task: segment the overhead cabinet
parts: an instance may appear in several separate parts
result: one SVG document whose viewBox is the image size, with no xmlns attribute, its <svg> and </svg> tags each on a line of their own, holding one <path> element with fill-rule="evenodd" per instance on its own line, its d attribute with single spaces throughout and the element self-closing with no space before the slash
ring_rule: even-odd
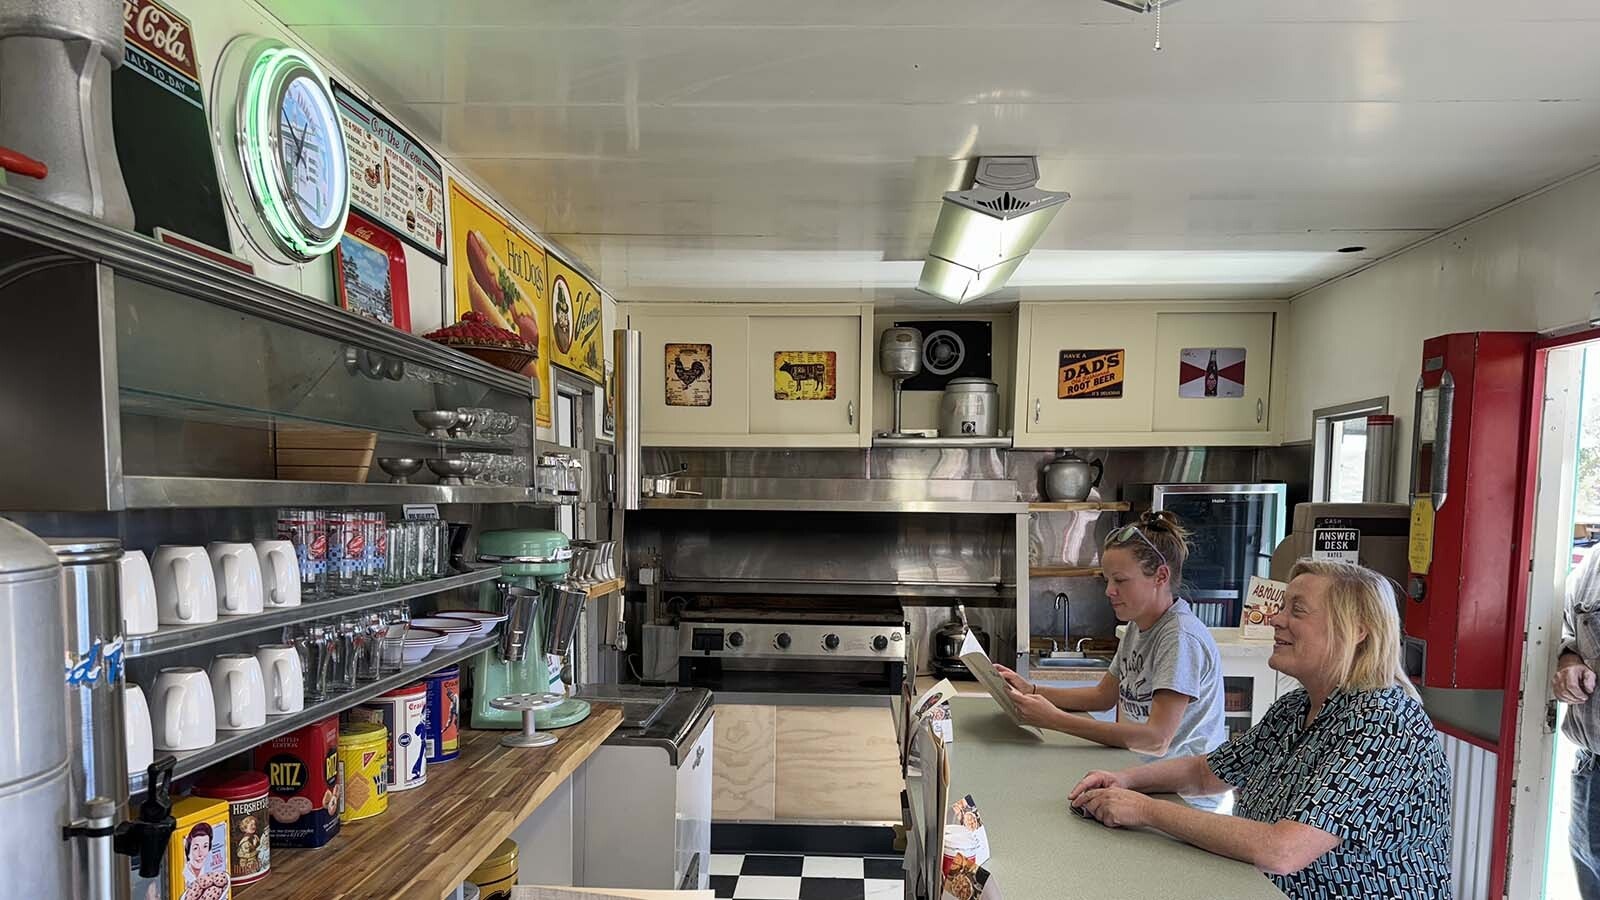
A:
<svg viewBox="0 0 1600 900">
<path fill-rule="evenodd" d="M 1273 418 L 1272 393 L 1284 363 L 1274 355 L 1274 336 L 1281 331 L 1288 308 L 1278 303 L 1158 303 L 1128 301 L 1105 303 L 1027 303 L 1019 308 L 1015 445 L 1021 447 L 1197 445 L 1267 445 L 1277 443 L 1282 425 Z"/>
<path fill-rule="evenodd" d="M 870 338 L 871 308 L 855 305 L 819 304 L 797 311 L 791 307 L 633 304 L 622 309 L 630 327 L 641 331 L 644 356 L 641 381 L 643 444 L 664 447 L 853 447 L 870 445 L 869 411 L 864 404 L 874 358 L 865 344 Z"/>
</svg>

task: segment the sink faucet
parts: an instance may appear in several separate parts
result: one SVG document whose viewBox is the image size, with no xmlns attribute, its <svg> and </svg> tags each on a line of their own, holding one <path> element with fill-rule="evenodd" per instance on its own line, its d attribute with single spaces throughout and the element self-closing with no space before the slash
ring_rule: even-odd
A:
<svg viewBox="0 0 1600 900">
<path fill-rule="evenodd" d="M 1053 610 L 1061 614 L 1062 628 L 1062 648 L 1071 647 L 1070 636 L 1070 598 L 1065 592 L 1056 592 L 1053 603 Z M 1054 644 L 1054 638 L 1051 643 Z"/>
</svg>

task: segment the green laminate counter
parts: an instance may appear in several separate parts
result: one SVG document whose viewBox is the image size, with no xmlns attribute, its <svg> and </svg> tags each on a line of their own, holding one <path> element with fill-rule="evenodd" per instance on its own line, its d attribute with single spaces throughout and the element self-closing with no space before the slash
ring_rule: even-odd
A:
<svg viewBox="0 0 1600 900">
<path fill-rule="evenodd" d="M 1103 747 L 1056 732 L 1045 732 L 1042 740 L 1016 727 L 989 697 L 958 697 L 952 701 L 956 741 L 950 746 L 951 798 L 971 793 L 980 808 L 994 854 L 986 867 L 997 876 L 1005 900 L 1111 900 L 1115 898 L 1163 900 L 1283 898 L 1274 884 L 1251 866 L 1186 845 L 1157 832 L 1110 829 L 1070 813 L 1065 794 L 1088 770 L 1116 770 L 1138 763 L 1138 757 L 1127 751 Z"/>
</svg>

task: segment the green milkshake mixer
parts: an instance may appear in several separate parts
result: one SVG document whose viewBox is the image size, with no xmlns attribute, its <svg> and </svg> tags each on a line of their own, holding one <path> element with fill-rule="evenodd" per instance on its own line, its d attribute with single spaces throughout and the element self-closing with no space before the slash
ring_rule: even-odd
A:
<svg viewBox="0 0 1600 900">
<path fill-rule="evenodd" d="M 549 653 L 563 657 L 570 645 L 587 594 L 581 587 L 566 581 L 573 555 L 568 537 L 560 531 L 540 529 L 509 529 L 483 532 L 478 541 L 478 562 L 501 566 L 501 578 L 480 588 L 479 606 L 507 614 L 498 646 L 482 651 L 470 664 L 474 694 L 471 725 L 481 729 L 523 729 L 523 712 L 492 706 L 494 700 L 513 695 L 543 695 L 551 689 Z M 570 698 L 536 712 L 537 728 L 561 728 L 584 720 L 591 709 L 586 701 Z"/>
</svg>

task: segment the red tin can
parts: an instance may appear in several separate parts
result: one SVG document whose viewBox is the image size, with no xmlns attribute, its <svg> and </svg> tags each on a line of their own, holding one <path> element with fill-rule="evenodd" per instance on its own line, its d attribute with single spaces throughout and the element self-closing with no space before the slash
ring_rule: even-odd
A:
<svg viewBox="0 0 1600 900">
<path fill-rule="evenodd" d="M 229 807 L 228 859 L 232 885 L 236 887 L 261 880 L 270 873 L 270 817 L 268 809 L 268 777 L 258 772 L 221 773 L 203 779 L 194 787 L 193 796 L 226 801 Z"/>
</svg>

